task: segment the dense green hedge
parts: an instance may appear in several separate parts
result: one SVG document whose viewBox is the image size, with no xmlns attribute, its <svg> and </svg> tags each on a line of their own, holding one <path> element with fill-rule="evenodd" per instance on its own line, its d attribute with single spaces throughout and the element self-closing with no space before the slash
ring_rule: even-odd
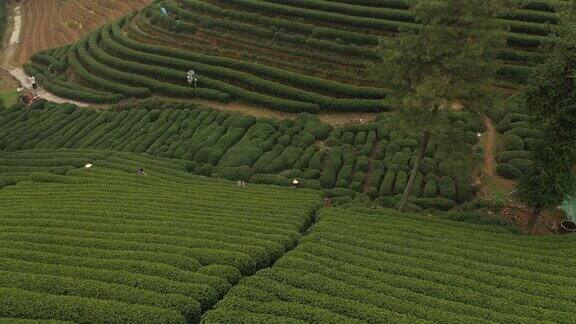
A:
<svg viewBox="0 0 576 324">
<path fill-rule="evenodd" d="M 94 103 L 115 103 L 120 101 L 125 97 L 121 94 L 99 94 L 92 91 L 89 92 L 74 84 L 70 83 L 66 83 L 66 86 L 62 86 L 59 82 L 52 80 L 40 71 L 39 67 L 29 64 L 25 64 L 23 67 L 27 74 L 35 76 L 39 84 L 40 84 L 49 91 L 59 96 L 76 100 Z"/>
<path fill-rule="evenodd" d="M 466 322 L 493 321 L 497 322 L 570 321 L 574 308 L 571 287 L 564 287 L 568 278 L 562 275 L 571 271 L 572 264 L 563 258 L 563 247 L 573 242 L 573 238 L 563 237 L 551 240 L 541 237 L 523 237 L 491 224 L 470 224 L 393 211 L 363 208 L 327 208 L 320 211 L 318 221 L 293 252 L 282 257 L 270 268 L 259 271 L 256 275 L 241 282 L 213 309 L 203 316 L 203 321 L 207 323 L 242 321 L 271 322 L 403 322 L 429 321 L 434 322 Z M 558 260 L 552 264 L 541 259 L 544 250 L 551 259 Z"/>
<path fill-rule="evenodd" d="M 195 103 L 173 102 L 156 99 L 149 99 L 141 102 L 128 102 L 100 112 L 69 106 L 61 106 L 48 103 L 39 106 L 0 110 L 0 118 L 7 121 L 0 126 L 0 150 L 13 151 L 26 148 L 60 148 L 107 149 L 150 154 L 155 156 L 188 160 L 186 169 L 191 172 L 208 176 L 281 185 L 288 185 L 294 178 L 301 179 L 305 187 L 324 189 L 339 188 L 365 194 L 373 200 L 381 196 L 391 197 L 402 193 L 407 183 L 411 160 L 418 142 L 387 131 L 395 127 L 394 121 L 385 118 L 374 124 L 338 127 L 334 128 L 319 121 L 317 115 L 301 114 L 294 120 L 257 119 L 249 116 L 204 108 Z M 444 198 L 461 202 L 470 199 L 469 176 L 453 173 L 444 157 L 433 158 L 435 149 L 431 150 L 415 183 L 414 198 Z M 465 119 L 457 127 L 469 127 Z M 329 146 L 320 144 L 330 140 L 333 144 Z M 515 161 L 520 167 L 522 161 Z"/>
</svg>

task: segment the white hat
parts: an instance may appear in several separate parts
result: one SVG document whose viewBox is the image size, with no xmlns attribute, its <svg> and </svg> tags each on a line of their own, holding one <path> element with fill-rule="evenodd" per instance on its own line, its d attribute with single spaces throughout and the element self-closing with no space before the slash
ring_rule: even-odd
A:
<svg viewBox="0 0 576 324">
<path fill-rule="evenodd" d="M 300 182 L 296 179 L 294 179 L 293 182 L 293 184 L 297 184 Z"/>
<path fill-rule="evenodd" d="M 93 165 L 89 163 L 85 165 L 85 168 L 91 168 L 92 166 Z"/>
</svg>

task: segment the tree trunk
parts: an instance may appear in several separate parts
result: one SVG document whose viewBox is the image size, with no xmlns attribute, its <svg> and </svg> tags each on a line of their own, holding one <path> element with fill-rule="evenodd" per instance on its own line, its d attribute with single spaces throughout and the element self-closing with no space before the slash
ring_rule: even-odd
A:
<svg viewBox="0 0 576 324">
<path fill-rule="evenodd" d="M 532 234 L 540 216 L 542 211 L 542 208 L 540 207 L 535 207 L 533 210 L 530 218 L 526 228 L 525 230 L 525 234 Z"/>
<path fill-rule="evenodd" d="M 423 158 L 424 159 L 431 135 L 429 131 L 424 131 L 421 141 L 419 150 L 417 158 L 412 169 L 411 174 L 405 189 L 401 200 L 398 207 L 398 211 L 403 211 L 413 190 L 413 186 L 416 178 L 418 174 Z"/>
</svg>

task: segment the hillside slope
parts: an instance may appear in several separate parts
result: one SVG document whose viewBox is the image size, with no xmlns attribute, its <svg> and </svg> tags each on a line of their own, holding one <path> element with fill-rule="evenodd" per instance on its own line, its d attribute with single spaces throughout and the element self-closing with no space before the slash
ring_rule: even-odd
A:
<svg viewBox="0 0 576 324">
<path fill-rule="evenodd" d="M 377 322 L 449 322 L 478 323 L 482 322 L 523 323 L 536 321 L 571 322 L 576 311 L 576 262 L 569 256 L 575 253 L 575 236 L 531 237 L 512 234 L 496 228 L 438 220 L 390 211 L 378 211 L 366 209 L 323 209 L 319 216 L 319 220 L 295 249 L 281 258 L 271 267 L 243 280 L 205 316 L 205 323 L 244 322 L 339 322 L 354 323 Z"/>
<path fill-rule="evenodd" d="M 0 318 L 49 319 L 82 322 L 96 322 L 183 323 L 196 320 L 233 286 L 240 278 L 270 264 L 295 245 L 302 232 L 310 223 L 320 200 L 313 192 L 252 185 L 240 190 L 235 183 L 188 175 L 183 161 L 152 159 L 145 156 L 107 151 L 66 150 L 34 150 L 9 153 L 0 152 L 0 174 L 16 179 L 17 183 L 0 189 Z M 148 175 L 139 177 L 135 170 L 142 166 Z M 88 163 L 92 164 L 91 169 L 83 166 Z"/>
<path fill-rule="evenodd" d="M 39 51 L 65 45 L 76 41 L 91 31 L 121 16 L 125 15 L 150 3 L 150 0 L 43 0 L 39 1 L 24 1 L 21 7 L 22 21 L 21 42 L 13 60 L 16 65 L 26 63 L 33 54 Z"/>
<path fill-rule="evenodd" d="M 380 37 L 393 37 L 401 28 L 418 29 L 413 16 L 403 1 L 360 4 L 354 1 L 264 1 L 242 0 L 227 1 L 205 0 L 167 0 L 150 4 L 135 15 L 131 15 L 104 27 L 71 47 L 43 52 L 33 58 L 34 64 L 27 66 L 27 72 L 38 75 L 45 87 L 60 95 L 91 102 L 116 102 L 127 97 L 143 98 L 153 95 L 201 99 L 226 103 L 232 101 L 288 112 L 374 112 L 390 110 L 382 102 L 386 94 L 369 75 L 369 66 L 379 59 L 374 50 Z M 510 26 L 507 49 L 499 54 L 506 64 L 500 73 L 505 82 L 522 83 L 536 64 L 546 57 L 535 52 L 538 46 L 551 43 L 559 17 L 551 1 L 531 1 L 502 17 Z M 189 69 L 196 71 L 196 87 L 186 81 Z M 50 63 L 57 69 L 54 74 L 45 69 Z"/>
</svg>

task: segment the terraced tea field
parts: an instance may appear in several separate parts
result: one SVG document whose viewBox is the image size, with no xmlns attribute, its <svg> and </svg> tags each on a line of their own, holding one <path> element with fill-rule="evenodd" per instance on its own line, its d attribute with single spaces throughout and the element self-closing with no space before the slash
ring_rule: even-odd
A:
<svg viewBox="0 0 576 324">
<path fill-rule="evenodd" d="M 497 92 L 519 93 L 534 69 L 551 56 L 541 49 L 559 42 L 568 2 L 559 0 L 515 0 L 516 9 L 481 14 L 476 25 L 489 29 L 496 19 L 507 24 L 507 45 L 488 53 L 467 36 L 481 2 L 454 1 L 458 13 L 444 15 L 450 27 L 436 30 L 468 41 L 437 50 L 427 48 L 439 33 L 401 56 L 408 59 L 394 66 L 416 66 L 425 81 L 393 83 L 407 89 L 386 89 L 373 73 L 383 51 L 377 47 L 404 31 L 419 31 L 421 26 L 407 0 L 30 0 L 21 2 L 23 17 L 22 41 L 14 61 L 23 67 L 10 65 L 20 30 L 15 28 L 5 55 L 5 69 L 27 88 L 26 74 L 35 76 L 41 91 L 17 89 L 11 77 L 0 99 L 0 322 L 155 323 L 381 323 L 386 322 L 531 323 L 573 323 L 576 312 L 576 235 L 528 236 L 515 226 L 529 218 L 509 212 L 516 206 L 515 181 L 533 172 L 535 150 L 546 132 L 535 129 L 536 106 L 543 115 L 549 102 L 563 109 L 565 102 L 529 100 L 516 95 L 494 105 L 483 102 Z M 452 53 L 464 48 L 462 60 L 495 54 L 504 64 L 490 70 L 493 61 L 484 61 L 481 68 L 494 71 L 486 83 L 472 80 L 480 94 L 471 94 L 469 64 L 454 63 Z M 560 221 L 560 210 L 544 208 L 536 233 L 552 233 L 551 221 Z M 395 90 L 409 112 L 403 115 L 386 96 Z M 412 189 L 403 213 L 396 212 L 405 189 Z M 0 30 L 6 25 L 2 19 L 5 2 L 0 0 Z M 451 61 L 438 68 L 430 61 Z M 569 77 L 561 82 L 572 91 Z M 545 88 L 540 93 L 565 93 Z M 413 64 L 415 55 L 427 57 Z"/>
<path fill-rule="evenodd" d="M 415 30 L 419 27 L 404 1 L 371 2 L 339 1 L 168 0 L 153 3 L 135 14 L 103 27 L 70 48 L 45 51 L 33 57 L 34 64 L 26 66 L 27 72 L 36 75 L 47 89 L 59 95 L 90 102 L 114 102 L 131 97 L 140 98 L 156 95 L 201 99 L 226 103 L 232 101 L 289 112 L 376 112 L 390 110 L 383 103 L 386 94 L 369 75 L 370 66 L 379 59 L 374 49 L 380 37 L 392 37 L 402 28 Z M 546 58 L 535 51 L 537 47 L 554 42 L 553 34 L 559 17 L 555 10 L 555 1 L 528 1 L 502 17 L 510 26 L 507 49 L 499 55 L 507 64 L 499 73 L 506 82 L 522 83 L 534 65 Z M 187 83 L 186 73 L 193 69 L 198 77 L 197 88 Z M 56 69 L 55 73 L 48 72 L 46 68 L 51 63 Z M 166 9 L 166 15 L 160 11 Z"/>
<path fill-rule="evenodd" d="M 376 123 L 353 126 L 334 127 L 320 122 L 316 116 L 302 115 L 294 120 L 257 119 L 251 116 L 209 109 L 193 104 L 149 100 L 132 105 L 119 106 L 116 110 L 99 111 L 67 105 L 39 102 L 29 107 L 18 105 L 0 110 L 0 150 L 13 151 L 24 149 L 69 148 L 80 149 L 101 149 L 150 154 L 159 157 L 188 160 L 190 172 L 201 175 L 283 186 L 288 186 L 294 178 L 299 178 L 305 188 L 334 190 L 346 196 L 364 194 L 384 206 L 393 207 L 406 186 L 409 168 L 418 144 L 415 136 L 408 136 L 394 131 L 393 121 L 384 116 Z M 452 157 L 440 150 L 440 141 L 431 144 L 415 184 L 413 208 L 451 209 L 458 203 L 469 201 L 474 193 L 469 171 L 472 161 L 455 163 Z M 477 142 L 476 133 L 483 127 L 465 114 L 453 113 L 454 135 L 466 138 L 468 144 L 463 147 L 473 157 L 471 146 Z"/>
<path fill-rule="evenodd" d="M 296 248 L 278 260 L 273 267 L 259 271 L 256 275 L 242 280 L 204 318 L 206 323 L 243 322 L 344 322 L 348 323 L 383 322 L 498 322 L 502 323 L 542 321 L 572 323 L 576 307 L 575 260 L 569 256 L 576 252 L 575 237 L 532 237 L 520 236 L 487 226 L 458 224 L 450 221 L 440 221 L 433 218 L 366 209 L 323 209 L 319 215 L 319 220 Z"/>
<path fill-rule="evenodd" d="M 33 150 L 8 153 L 0 152 L 0 174 L 18 179 L 18 184 L 1 188 L 0 194 L 0 318 L 47 319 L 83 322 L 153 322 L 174 323 L 195 321 L 218 300 L 242 277 L 270 264 L 292 248 L 310 222 L 320 201 L 319 196 L 312 192 L 250 185 L 242 190 L 235 183 L 188 175 L 184 162 L 153 159 L 138 155 L 103 151 L 63 150 Z M 140 177 L 134 170 L 142 166 L 148 174 Z M 87 169 L 82 166 L 89 161 L 94 167 Z"/>
</svg>

